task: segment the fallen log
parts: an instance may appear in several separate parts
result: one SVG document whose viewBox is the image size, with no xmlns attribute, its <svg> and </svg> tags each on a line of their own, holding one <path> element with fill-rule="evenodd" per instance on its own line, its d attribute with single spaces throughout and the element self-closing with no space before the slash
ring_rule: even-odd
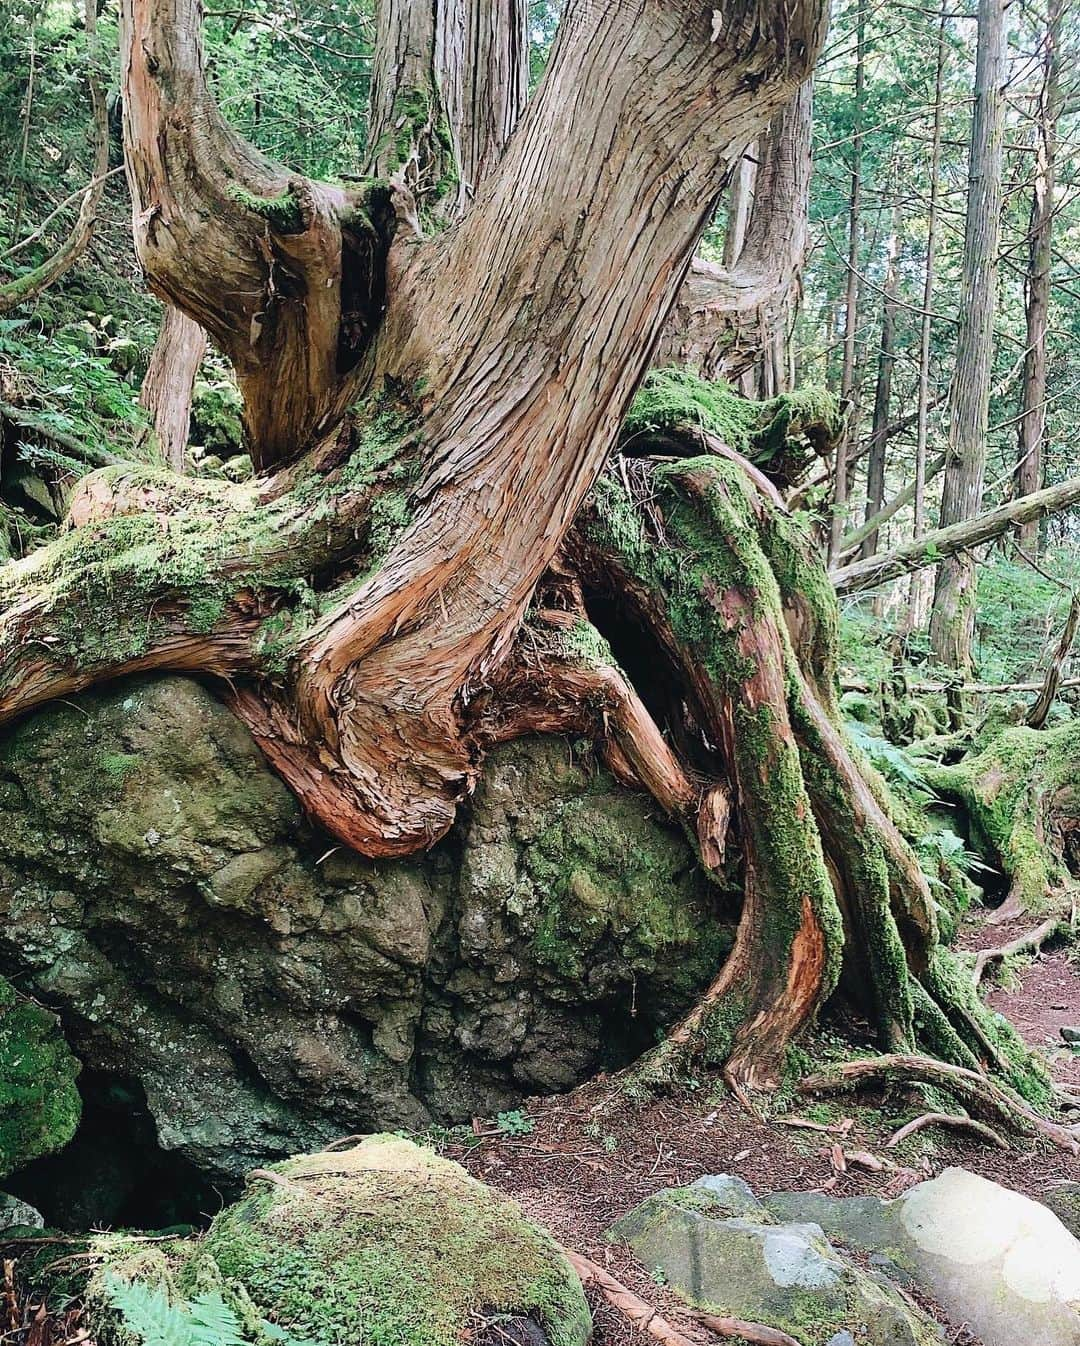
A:
<svg viewBox="0 0 1080 1346">
<path fill-rule="evenodd" d="M 830 572 L 837 593 L 843 595 L 869 589 L 992 540 L 1011 528 L 1069 508 L 1080 502 L 1080 477 L 1073 477 L 1056 485 L 1009 502 L 974 518 L 926 533 L 919 538 L 891 551 L 842 566 Z"/>
</svg>

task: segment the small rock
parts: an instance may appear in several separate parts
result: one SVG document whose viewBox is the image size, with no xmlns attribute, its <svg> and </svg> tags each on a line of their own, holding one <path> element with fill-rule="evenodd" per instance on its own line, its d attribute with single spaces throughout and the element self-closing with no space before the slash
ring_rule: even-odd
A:
<svg viewBox="0 0 1080 1346">
<path fill-rule="evenodd" d="M 18 1227 L 25 1228 L 40 1229 L 44 1228 L 45 1222 L 41 1213 L 32 1206 L 15 1197 L 5 1193 L 0 1193 L 0 1231 Z"/>
<path fill-rule="evenodd" d="M 1050 1188 L 1043 1198 L 1043 1204 L 1050 1209 L 1073 1236 L 1080 1239 L 1080 1182 L 1067 1181 Z"/>
<path fill-rule="evenodd" d="M 1080 1045 L 1080 1027 L 1068 1026 L 1060 1026 L 1059 1031 L 1062 1039 L 1069 1045 Z"/>
</svg>

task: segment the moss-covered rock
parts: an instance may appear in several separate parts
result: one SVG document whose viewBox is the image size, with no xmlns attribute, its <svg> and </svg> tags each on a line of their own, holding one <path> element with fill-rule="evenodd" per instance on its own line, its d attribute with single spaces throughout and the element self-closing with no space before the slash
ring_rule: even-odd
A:
<svg viewBox="0 0 1080 1346">
<path fill-rule="evenodd" d="M 80 1103 L 75 1081 L 79 1066 L 64 1040 L 55 1016 L 15 992 L 8 982 L 0 977 L 0 1179 L 32 1160 L 63 1147 L 73 1136 L 79 1119 Z"/>
<path fill-rule="evenodd" d="M 83 1303 L 94 1338 L 109 1346 L 144 1338 L 140 1325 L 149 1320 L 182 1322 L 210 1298 L 244 1342 L 290 1341 L 322 1346 L 361 1341 L 372 1346 L 451 1346 L 479 1336 L 486 1320 L 500 1323 L 515 1341 L 537 1337 L 511 1334 L 515 1319 L 530 1324 L 550 1346 L 586 1346 L 592 1323 L 580 1282 L 550 1235 L 526 1219 L 518 1206 L 433 1152 L 395 1135 L 374 1135 L 351 1149 L 298 1156 L 250 1175 L 248 1189 L 239 1201 L 221 1211 L 201 1237 L 146 1238 L 115 1234 L 83 1236 L 58 1265 L 55 1246 L 23 1247 L 18 1270 L 21 1284 L 43 1295 L 54 1310 L 73 1300 Z"/>
<path fill-rule="evenodd" d="M 429 853 L 398 863 L 368 863 L 312 831 L 242 725 L 200 685 L 179 678 L 125 684 L 31 716 L 0 740 L 0 960 L 21 984 L 60 1010 L 72 1047 L 98 1079 L 118 1078 L 146 1100 L 160 1143 L 220 1177 L 237 1179 L 252 1166 L 319 1145 L 345 1131 L 459 1120 L 515 1107 L 530 1093 L 570 1087 L 596 1070 L 626 1063 L 689 1004 L 714 973 L 729 933 L 716 918 L 723 891 L 699 875 L 688 843 L 658 817 L 650 800 L 628 794 L 583 749 L 561 739 L 518 744 L 495 753 L 455 832 Z"/>
</svg>

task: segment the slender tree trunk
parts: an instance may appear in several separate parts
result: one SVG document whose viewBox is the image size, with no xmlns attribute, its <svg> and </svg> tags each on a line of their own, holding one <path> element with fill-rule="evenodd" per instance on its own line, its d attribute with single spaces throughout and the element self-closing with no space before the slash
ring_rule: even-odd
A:
<svg viewBox="0 0 1080 1346">
<path fill-rule="evenodd" d="M 1016 493 L 1020 496 L 1041 488 L 1043 476 L 1043 449 L 1046 425 L 1047 341 L 1052 255 L 1057 128 L 1060 100 L 1060 47 L 1063 7 L 1062 0 L 1050 0 L 1044 40 L 1044 74 L 1036 120 L 1036 166 L 1029 227 L 1029 260 L 1026 281 L 1026 352 L 1021 395 L 1021 415 L 1018 431 L 1018 459 L 1015 480 Z M 1019 539 L 1023 548 L 1036 553 L 1039 546 L 1038 523 L 1030 523 L 1022 531 Z"/>
<path fill-rule="evenodd" d="M 943 88 L 946 51 L 946 0 L 938 26 L 935 63 L 935 74 L 930 166 L 930 195 L 927 218 L 927 237 L 920 335 L 917 407 L 916 456 L 913 507 L 913 538 L 918 539 L 926 529 L 927 450 L 929 437 L 930 389 L 930 362 L 933 320 L 932 316 L 936 269 L 943 110 Z M 909 594 L 908 629 L 921 629 L 924 624 L 929 592 L 927 572 L 920 570 L 913 574 Z"/>
<path fill-rule="evenodd" d="M 747 229 L 754 200 L 757 164 L 760 160 L 761 146 L 757 143 L 749 147 L 740 159 L 729 189 L 727 208 L 727 224 L 724 240 L 723 263 L 725 269 L 731 271 L 735 266 L 745 247 Z"/>
<path fill-rule="evenodd" d="M 858 0 L 854 125 L 851 154 L 851 184 L 848 215 L 848 246 L 841 388 L 841 400 L 847 410 L 847 428 L 838 441 L 836 451 L 828 555 L 830 566 L 839 554 L 842 536 L 845 530 L 849 479 L 848 446 L 858 422 L 856 345 L 859 317 L 859 269 L 862 180 L 863 107 L 865 99 L 865 65 L 868 0 Z"/>
<path fill-rule="evenodd" d="M 894 346 L 899 287 L 899 264 L 902 217 L 898 201 L 894 208 L 892 230 L 887 243 L 887 267 L 885 279 L 875 400 L 867 464 L 867 496 L 865 518 L 868 522 L 881 512 L 884 505 L 885 477 L 892 382 L 896 356 Z M 874 528 L 861 543 L 861 556 L 873 556 L 878 547 L 878 529 Z"/>
<path fill-rule="evenodd" d="M 1004 0 L 979 0 L 977 65 L 969 176 L 969 193 L 965 231 L 960 326 L 949 408 L 949 441 L 952 458 L 945 472 L 941 510 L 942 528 L 971 519 L 980 510 L 984 481 L 998 268 L 1005 105 L 1006 62 Z M 931 647 L 939 663 L 963 673 L 969 671 L 975 607 L 975 565 L 968 551 L 945 560 L 938 571 L 930 627 Z"/>
<path fill-rule="evenodd" d="M 140 403 L 149 413 L 165 463 L 177 471 L 184 472 L 194 381 L 206 350 L 206 334 L 196 322 L 171 305 L 167 305 L 163 314 L 161 327 L 140 392 Z"/>
</svg>

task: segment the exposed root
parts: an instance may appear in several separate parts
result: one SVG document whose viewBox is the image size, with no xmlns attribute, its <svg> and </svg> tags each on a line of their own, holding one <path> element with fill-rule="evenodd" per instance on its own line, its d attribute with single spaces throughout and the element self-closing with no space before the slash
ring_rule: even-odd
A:
<svg viewBox="0 0 1080 1346">
<path fill-rule="evenodd" d="M 696 1346 L 690 1340 L 671 1325 L 659 1312 L 590 1259 L 562 1246 L 561 1251 L 585 1286 L 595 1285 L 607 1300 L 638 1330 L 646 1332 L 665 1346 Z"/>
<path fill-rule="evenodd" d="M 561 1250 L 585 1286 L 595 1285 L 607 1300 L 637 1329 L 646 1332 L 666 1346 L 694 1346 L 690 1339 L 676 1329 L 654 1308 L 589 1258 L 563 1247 Z M 755 1346 L 800 1346 L 788 1333 L 761 1324 L 728 1316 L 719 1316 L 694 1310 L 692 1317 L 711 1331 L 725 1338 L 738 1338 Z"/>
<path fill-rule="evenodd" d="M 886 1148 L 895 1148 L 912 1135 L 930 1126 L 943 1126 L 949 1128 L 969 1131 L 1001 1149 L 1010 1149 L 1009 1145 L 1000 1134 L 987 1125 L 969 1117 L 962 1115 L 932 1111 L 915 1118 L 898 1129 L 886 1142 Z"/>
<path fill-rule="evenodd" d="M 1043 1117 L 988 1078 L 968 1069 L 914 1054 L 893 1054 L 844 1063 L 803 1079 L 798 1086 L 803 1093 L 851 1092 L 876 1081 L 896 1082 L 905 1081 L 922 1083 L 946 1089 L 971 1110 L 996 1119 L 1016 1134 L 1043 1135 L 1059 1147 L 1075 1155 L 1080 1154 L 1080 1126 L 1066 1126 Z"/>
<path fill-rule="evenodd" d="M 1031 951 L 1038 952 L 1043 944 L 1057 931 L 1063 919 L 1057 914 L 1046 919 L 1033 929 L 1028 931 L 999 947 L 984 949 L 978 952 L 972 972 L 972 980 L 975 987 L 980 985 L 987 968 L 992 963 L 1008 957 Z"/>
</svg>

